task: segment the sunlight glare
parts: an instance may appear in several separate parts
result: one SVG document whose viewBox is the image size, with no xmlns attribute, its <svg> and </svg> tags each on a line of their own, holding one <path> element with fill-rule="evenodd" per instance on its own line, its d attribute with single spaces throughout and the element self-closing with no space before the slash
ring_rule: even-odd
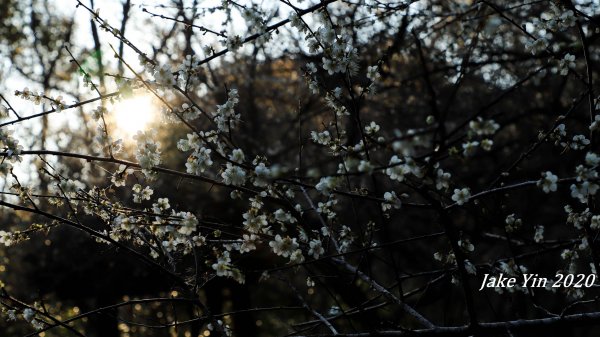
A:
<svg viewBox="0 0 600 337">
<path fill-rule="evenodd" d="M 131 138 L 133 136 L 139 131 L 141 131 L 147 128 L 149 123 L 156 119 L 158 115 L 158 108 L 156 103 L 152 96 L 146 95 L 139 95 L 124 99 L 116 103 L 113 107 L 113 120 L 115 132 L 121 137 Z"/>
</svg>

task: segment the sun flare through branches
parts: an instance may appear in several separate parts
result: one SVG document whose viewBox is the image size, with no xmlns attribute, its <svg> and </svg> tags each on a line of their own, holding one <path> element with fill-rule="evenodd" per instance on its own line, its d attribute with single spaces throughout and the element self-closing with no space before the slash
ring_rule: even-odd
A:
<svg viewBox="0 0 600 337">
<path fill-rule="evenodd" d="M 114 104 L 112 108 L 112 117 L 113 129 L 116 137 L 128 140 L 139 131 L 142 131 L 149 127 L 151 123 L 158 118 L 158 107 L 157 103 L 153 97 L 149 95 L 140 94 L 122 100 Z"/>
</svg>

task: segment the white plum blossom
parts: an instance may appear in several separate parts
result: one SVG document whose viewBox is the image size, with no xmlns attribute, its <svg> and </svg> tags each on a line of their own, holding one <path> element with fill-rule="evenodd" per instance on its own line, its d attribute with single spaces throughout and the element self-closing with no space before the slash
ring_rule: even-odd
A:
<svg viewBox="0 0 600 337">
<path fill-rule="evenodd" d="M 571 192 L 571 196 L 578 199 L 582 203 L 587 203 L 587 199 L 589 195 L 595 195 L 599 189 L 599 185 L 592 183 L 588 181 L 584 181 L 584 182 L 573 184 L 570 187 Z"/>
<path fill-rule="evenodd" d="M 427 116 L 425 121 L 427 125 L 431 125 L 435 123 L 436 119 L 435 120 L 435 116 L 431 115 L 429 115 Z"/>
<path fill-rule="evenodd" d="M 341 87 L 336 87 L 332 92 L 333 96 L 338 99 L 340 99 L 342 96 L 343 91 Z"/>
<path fill-rule="evenodd" d="M 381 77 L 381 76 L 379 72 L 378 66 L 369 66 L 367 69 L 367 77 L 371 82 L 367 88 L 366 89 L 369 93 L 374 94 L 376 90 L 375 88 Z"/>
<path fill-rule="evenodd" d="M 11 246 L 14 242 L 14 236 L 11 232 L 3 231 L 5 230 L 0 230 L 0 244 L 2 244 L 7 247 Z"/>
<path fill-rule="evenodd" d="M 336 113 L 336 116 L 341 117 L 351 115 L 346 107 L 339 99 L 335 97 L 336 92 L 334 89 L 333 93 L 327 93 L 325 97 L 325 100 L 328 106 Z M 341 96 L 341 88 L 339 92 Z"/>
<path fill-rule="evenodd" d="M 325 251 L 322 245 L 322 241 L 318 239 L 314 239 L 309 242 L 309 246 L 310 248 L 308 254 L 312 256 L 316 259 L 320 259 L 319 258 Z"/>
<path fill-rule="evenodd" d="M 575 135 L 572 140 L 570 144 L 571 149 L 575 150 L 579 150 L 584 148 L 588 145 L 590 144 L 590 140 L 589 140 L 583 135 Z"/>
<path fill-rule="evenodd" d="M 575 25 L 576 21 L 575 13 L 570 9 L 560 7 L 553 3 L 551 3 L 550 7 L 551 11 L 546 12 L 542 13 L 541 18 L 543 20 L 543 24 L 541 28 L 545 28 L 550 30 L 559 31 L 567 29 Z"/>
<path fill-rule="evenodd" d="M 357 168 L 359 172 L 372 172 L 373 168 L 373 166 L 370 162 L 365 160 L 361 160 L 359 163 Z"/>
<path fill-rule="evenodd" d="M 177 231 L 181 234 L 185 235 L 189 235 L 193 233 L 196 229 L 198 225 L 198 221 L 197 219 L 192 213 L 188 212 L 178 212 L 177 216 L 182 218 L 178 223 L 179 227 Z"/>
<path fill-rule="evenodd" d="M 322 202 L 318 202 L 318 206 L 316 210 L 317 212 L 327 216 L 328 219 L 334 219 L 337 215 L 333 209 L 333 207 L 337 204 L 337 200 L 335 199 L 329 198 L 331 199 L 324 203 Z"/>
<path fill-rule="evenodd" d="M 544 226 L 538 225 L 539 226 L 535 226 L 535 229 L 534 240 L 537 244 L 538 243 L 542 242 L 544 238 Z"/>
<path fill-rule="evenodd" d="M 547 172 L 542 173 L 542 179 L 537 182 L 537 186 L 542 188 L 545 193 L 555 192 L 557 189 L 557 185 L 558 177 L 551 172 L 549 171 L 545 171 Z"/>
<path fill-rule="evenodd" d="M 479 136 L 490 136 L 495 134 L 500 127 L 500 125 L 492 119 L 486 120 L 478 116 L 477 119 L 470 121 L 469 124 L 470 131 L 474 133 Z"/>
<path fill-rule="evenodd" d="M 290 253 L 290 263 L 296 264 L 301 263 L 305 261 L 305 259 L 300 249 L 296 249 L 291 255 Z"/>
<path fill-rule="evenodd" d="M 12 166 L 8 161 L 3 161 L 5 162 L 0 162 L 0 176 L 5 176 L 11 172 Z"/>
<path fill-rule="evenodd" d="M 268 185 L 268 181 L 271 177 L 272 173 L 271 169 L 268 167 L 263 163 L 260 163 L 255 167 L 254 174 L 255 172 L 254 185 L 260 187 L 265 187 Z"/>
<path fill-rule="evenodd" d="M 384 195 L 384 199 L 387 201 L 381 205 L 382 209 L 384 212 L 391 209 L 392 207 L 398 210 L 401 206 L 401 200 L 399 199 L 394 191 L 390 191 L 392 192 L 385 192 Z"/>
<path fill-rule="evenodd" d="M 242 15 L 245 20 L 250 32 L 260 35 L 257 42 L 259 44 L 263 44 L 269 40 L 269 34 L 265 34 L 266 30 L 265 20 L 263 18 L 263 14 L 259 9 L 255 7 L 250 7 L 252 8 L 247 8 L 242 11 Z"/>
<path fill-rule="evenodd" d="M 583 165 L 578 165 L 576 168 L 576 179 L 578 182 L 590 180 L 594 180 L 594 179 L 598 178 L 598 172 L 592 167 L 587 167 Z"/>
<path fill-rule="evenodd" d="M 19 141 L 12 136 L 13 132 L 8 130 L 5 128 L 0 128 L 0 148 L 4 148 L 8 158 L 11 162 L 20 161 L 20 155 L 23 149 L 22 145 L 19 145 Z"/>
<path fill-rule="evenodd" d="M 289 212 L 286 212 L 281 209 L 277 209 L 273 214 L 275 218 L 275 220 L 284 223 L 295 223 L 297 222 L 296 218 L 292 216 Z"/>
<path fill-rule="evenodd" d="M 187 103 L 183 103 L 181 109 L 180 108 L 180 113 L 186 121 L 192 121 L 199 118 L 201 113 L 198 109 L 193 106 L 189 106 Z"/>
<path fill-rule="evenodd" d="M 204 172 L 212 166 L 213 162 L 210 155 L 212 150 L 208 149 L 204 147 L 201 147 L 196 150 L 189 156 L 185 165 L 186 167 L 186 172 L 192 174 L 199 175 Z"/>
<path fill-rule="evenodd" d="M 297 12 L 293 11 L 292 12 L 289 17 L 290 22 L 292 27 L 296 28 L 297 29 L 301 32 L 305 32 L 307 31 L 307 27 L 305 26 Z"/>
<path fill-rule="evenodd" d="M 378 66 L 369 66 L 367 69 L 367 78 L 374 82 L 378 80 L 381 77 L 378 70 Z"/>
<path fill-rule="evenodd" d="M 354 241 L 354 236 L 350 227 L 343 225 L 340 231 L 339 232 L 339 251 L 342 252 L 347 252 L 350 247 L 350 246 Z"/>
<path fill-rule="evenodd" d="M 216 271 L 217 276 L 226 277 L 231 276 L 231 270 L 230 261 L 231 263 L 230 253 L 227 251 L 223 251 L 223 252 L 219 258 L 218 258 L 216 263 L 212 264 L 212 269 Z"/>
<path fill-rule="evenodd" d="M 158 198 L 157 203 L 153 204 L 153 211 L 158 214 L 169 209 L 170 209 L 169 199 L 167 198 Z"/>
<path fill-rule="evenodd" d="M 490 139 L 483 139 L 481 142 L 481 148 L 485 151 L 491 151 L 493 145 L 493 141 Z"/>
<path fill-rule="evenodd" d="M 371 135 L 375 134 L 376 133 L 380 130 L 380 126 L 376 123 L 372 121 L 370 124 L 364 127 L 365 131 L 366 134 Z"/>
<path fill-rule="evenodd" d="M 472 156 L 475 152 L 478 146 L 479 146 L 479 142 L 477 141 L 470 141 L 472 142 L 467 142 L 462 144 L 463 150 L 463 155 L 466 157 Z"/>
<path fill-rule="evenodd" d="M 155 68 L 154 77 L 157 83 L 161 85 L 167 86 L 171 86 L 176 84 L 175 75 L 174 77 L 173 71 L 170 65 L 169 64 L 165 64 L 163 65 Z"/>
<path fill-rule="evenodd" d="M 578 165 L 576 168 L 576 182 L 570 186 L 571 196 L 578 199 L 582 203 L 586 203 L 589 196 L 595 195 L 600 188 L 598 184 L 598 171 L 595 169 L 598 161 L 597 156 L 593 153 L 586 153 L 586 165 Z"/>
<path fill-rule="evenodd" d="M 148 186 L 142 189 L 142 187 L 140 184 L 136 184 L 132 187 L 133 193 L 133 201 L 136 203 L 140 203 L 144 200 L 150 200 L 152 195 L 155 192 Z"/>
<path fill-rule="evenodd" d="M 600 156 L 592 152 L 588 152 L 585 157 L 585 162 L 587 166 L 593 167 L 598 166 L 600 163 Z"/>
<path fill-rule="evenodd" d="M 217 123 L 217 128 L 219 132 L 224 133 L 230 131 L 230 129 L 235 128 L 239 122 L 241 116 L 235 112 L 235 108 L 239 101 L 239 95 L 237 89 L 230 89 L 228 95 L 228 99 L 226 103 L 222 105 L 217 105 L 217 110 L 213 117 L 215 122 Z"/>
<path fill-rule="evenodd" d="M 180 139 L 177 143 L 177 147 L 179 150 L 184 152 L 189 151 L 192 149 L 197 149 L 201 146 L 202 142 L 196 133 L 189 133 L 191 134 L 187 134 L 186 139 Z"/>
<path fill-rule="evenodd" d="M 105 106 L 99 105 L 96 109 L 92 110 L 92 118 L 96 121 L 100 119 L 109 112 L 108 111 Z"/>
<path fill-rule="evenodd" d="M 589 243 L 586 237 L 582 238 L 580 243 L 577 247 L 578 250 L 583 251 L 587 250 L 589 247 Z"/>
<path fill-rule="evenodd" d="M 7 316 L 7 321 L 15 321 L 17 318 L 17 313 L 15 309 L 10 309 L 12 310 L 7 310 L 6 314 Z"/>
<path fill-rule="evenodd" d="M 25 308 L 22 313 L 24 321 L 30 322 L 34 319 L 35 315 L 35 311 L 33 309 L 29 308 Z"/>
<path fill-rule="evenodd" d="M 231 51 L 235 51 L 237 50 L 242 46 L 243 42 L 242 37 L 238 35 L 232 34 L 230 34 L 225 42 L 226 47 Z"/>
<path fill-rule="evenodd" d="M 355 74 L 358 69 L 358 64 L 357 60 L 358 56 L 356 48 L 352 46 L 352 40 L 349 36 L 345 35 L 338 37 L 333 27 L 325 20 L 325 25 L 320 27 L 316 32 L 320 44 L 325 46 L 326 52 L 322 59 L 323 65 L 323 69 L 327 71 L 331 75 L 340 72 L 342 73 L 347 71 L 351 74 Z M 314 45 L 310 47 L 313 53 L 319 46 L 319 45 Z M 315 41 L 315 38 L 311 38 L 309 41 Z"/>
<path fill-rule="evenodd" d="M 404 181 L 404 177 L 408 172 L 409 174 L 409 169 L 404 165 L 399 165 L 404 162 L 397 156 L 396 155 L 392 156 L 389 162 L 390 167 L 386 169 L 386 173 L 392 180 L 396 180 L 400 182 Z"/>
<path fill-rule="evenodd" d="M 262 233 L 268 230 L 267 216 L 263 214 L 259 215 L 254 211 L 250 211 L 243 214 L 243 218 L 245 219 L 243 223 L 244 225 L 244 229 L 251 233 Z"/>
<path fill-rule="evenodd" d="M 154 140 L 158 137 L 157 136 L 156 131 L 152 130 L 153 131 L 138 131 L 134 138 L 137 142 L 136 158 L 143 169 L 149 170 L 153 167 L 158 165 L 161 163 L 160 152 L 160 143 Z"/>
<path fill-rule="evenodd" d="M 579 213 L 574 212 L 572 207 L 569 205 L 565 205 L 564 209 L 567 214 L 567 223 L 571 224 L 577 229 L 582 230 L 584 225 L 588 223 L 592 217 L 592 213 L 590 211 L 587 207 L 583 212 Z"/>
<path fill-rule="evenodd" d="M 73 198 L 77 196 L 77 192 L 83 190 L 86 186 L 81 182 L 77 180 L 67 179 L 62 179 L 58 184 L 58 190 L 62 193 L 63 193 L 69 197 Z"/>
<path fill-rule="evenodd" d="M 282 237 L 278 233 L 273 240 L 269 242 L 269 245 L 272 249 L 275 254 L 279 256 L 288 257 L 292 255 L 292 254 L 299 246 L 295 238 L 291 238 L 288 236 Z"/>
<path fill-rule="evenodd" d="M 240 149 L 234 149 L 229 157 L 230 160 L 236 163 L 242 164 L 245 159 L 245 156 L 242 150 Z"/>
<path fill-rule="evenodd" d="M 534 55 L 538 54 L 542 52 L 548 48 L 549 41 L 544 38 L 540 38 L 528 43 L 525 47 Z"/>
<path fill-rule="evenodd" d="M 119 215 L 114 221 L 113 223 L 115 227 L 127 232 L 134 231 L 136 227 L 135 219 L 132 217 L 125 216 L 121 215 Z"/>
<path fill-rule="evenodd" d="M 458 205 L 462 205 L 469 201 L 471 194 L 469 188 L 463 188 L 461 189 L 455 189 L 451 199 L 457 203 Z"/>
<path fill-rule="evenodd" d="M 562 146 L 566 146 L 566 143 L 560 141 L 565 137 L 566 137 L 566 129 L 565 125 L 561 123 L 554 129 L 550 135 L 550 139 L 554 140 L 555 145 L 561 144 Z"/>
<path fill-rule="evenodd" d="M 505 219 L 505 230 L 509 233 L 515 232 L 517 230 L 522 226 L 522 220 L 518 218 L 517 219 L 515 214 L 509 214 Z"/>
<path fill-rule="evenodd" d="M 239 186 L 244 185 L 246 178 L 246 172 L 242 167 L 232 165 L 231 163 L 226 163 L 226 169 L 222 172 L 221 177 L 223 178 L 223 182 L 228 185 Z"/>
<path fill-rule="evenodd" d="M 318 191 L 325 195 L 329 195 L 338 185 L 340 181 L 341 180 L 337 177 L 322 177 L 315 187 Z"/>
<path fill-rule="evenodd" d="M 260 242 L 259 237 L 258 235 L 254 234 L 243 234 L 242 238 L 243 238 L 242 244 L 240 246 L 239 251 L 243 253 L 246 253 L 257 249 L 256 245 Z"/>
<path fill-rule="evenodd" d="M 594 230 L 596 230 L 600 229 L 600 215 L 595 215 L 591 217 L 590 222 L 590 228 Z"/>
<path fill-rule="evenodd" d="M 408 171 L 410 173 L 416 177 L 419 178 L 423 178 L 424 174 L 424 172 L 422 169 L 414 159 L 410 157 L 405 157 L 404 159 L 405 163 L 405 167 Z"/>
<path fill-rule="evenodd" d="M 567 260 L 574 259 L 578 257 L 578 253 L 577 252 L 573 250 L 566 249 L 561 252 L 561 258 L 565 260 Z"/>
<path fill-rule="evenodd" d="M 600 114 L 595 116 L 593 121 L 590 125 L 589 128 L 590 131 L 594 132 L 600 129 Z"/>
<path fill-rule="evenodd" d="M 329 131 L 325 130 L 323 131 L 318 133 L 314 131 L 311 132 L 311 137 L 314 142 L 321 145 L 326 145 L 327 147 L 331 141 L 331 137 Z"/>
<path fill-rule="evenodd" d="M 441 169 L 437 169 L 436 174 L 436 188 L 437 190 L 448 189 L 450 185 L 450 182 L 451 174 L 447 172 L 445 172 Z"/>
<path fill-rule="evenodd" d="M 196 247 L 200 247 L 205 246 L 206 242 L 206 237 L 205 237 L 201 235 L 196 235 L 192 237 L 192 239 L 193 245 Z"/>
<path fill-rule="evenodd" d="M 560 71 L 560 75 L 565 76 L 568 74 L 569 70 L 575 68 L 575 56 L 571 54 L 567 53 L 560 61 L 559 66 Z"/>
</svg>

